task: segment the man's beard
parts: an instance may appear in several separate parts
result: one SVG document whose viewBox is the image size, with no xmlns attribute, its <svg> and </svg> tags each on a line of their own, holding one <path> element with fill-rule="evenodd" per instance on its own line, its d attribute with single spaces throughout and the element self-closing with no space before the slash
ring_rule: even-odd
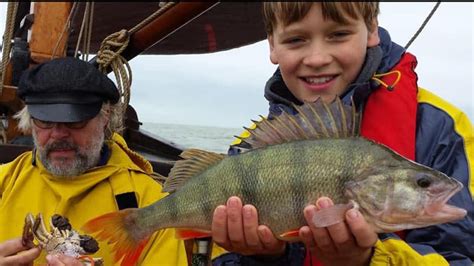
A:
<svg viewBox="0 0 474 266">
<path fill-rule="evenodd" d="M 100 154 L 104 141 L 104 135 L 102 132 L 98 132 L 98 134 L 94 134 L 93 138 L 87 147 L 80 147 L 70 141 L 64 140 L 60 140 L 49 143 L 43 146 L 38 145 L 34 131 L 33 133 L 33 137 L 36 149 L 40 159 L 44 166 L 52 175 L 62 179 L 73 179 L 93 167 L 96 166 L 100 158 Z M 49 153 L 58 149 L 71 149 L 75 151 L 75 156 L 73 159 L 63 158 L 56 158 L 53 163 L 48 157 Z"/>
</svg>

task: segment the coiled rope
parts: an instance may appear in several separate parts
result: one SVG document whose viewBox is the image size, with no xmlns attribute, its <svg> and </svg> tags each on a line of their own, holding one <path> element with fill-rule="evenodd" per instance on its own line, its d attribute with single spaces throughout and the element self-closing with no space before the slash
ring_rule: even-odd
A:
<svg viewBox="0 0 474 266">
<path fill-rule="evenodd" d="M 127 60 L 121 56 L 121 54 L 129 44 L 130 39 L 130 35 L 134 33 L 162 14 L 177 3 L 174 2 L 169 2 L 165 4 L 160 4 L 160 8 L 151 15 L 135 26 L 132 29 L 128 30 L 123 29 L 117 32 L 111 34 L 104 39 L 101 44 L 97 56 L 97 62 L 99 65 L 99 70 L 106 74 L 109 66 L 113 70 L 117 84 L 117 86 L 121 94 L 122 104 L 122 112 L 125 113 L 130 100 L 130 90 L 132 82 L 132 72 Z"/>
</svg>

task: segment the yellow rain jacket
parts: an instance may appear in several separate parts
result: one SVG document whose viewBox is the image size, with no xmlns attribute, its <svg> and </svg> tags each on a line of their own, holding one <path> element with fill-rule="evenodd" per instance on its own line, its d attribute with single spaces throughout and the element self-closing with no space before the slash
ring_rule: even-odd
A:
<svg viewBox="0 0 474 266">
<path fill-rule="evenodd" d="M 59 214 L 68 218 L 73 228 L 78 229 L 90 219 L 106 213 L 118 210 L 115 195 L 130 192 L 134 193 L 139 207 L 144 207 L 162 198 L 167 195 L 161 192 L 161 185 L 148 176 L 152 171 L 151 165 L 143 158 L 128 148 L 124 140 L 116 133 L 111 141 L 107 143 L 111 153 L 110 157 L 105 165 L 92 168 L 74 180 L 59 180 L 52 177 L 37 158 L 33 161 L 32 152 L 24 153 L 8 164 L 0 165 L 0 243 L 12 238 L 21 236 L 25 217 L 28 212 L 35 214 L 42 212 L 47 227 L 49 227 L 49 218 L 54 214 Z M 155 233 L 144 250 L 139 260 L 139 265 L 188 265 L 183 241 L 176 239 L 174 229 L 165 229 Z M 113 252 L 110 246 L 103 242 L 99 242 L 99 250 L 93 257 L 102 257 L 106 265 L 113 265 Z M 45 251 L 41 255 L 34 264 L 45 264 Z"/>
</svg>

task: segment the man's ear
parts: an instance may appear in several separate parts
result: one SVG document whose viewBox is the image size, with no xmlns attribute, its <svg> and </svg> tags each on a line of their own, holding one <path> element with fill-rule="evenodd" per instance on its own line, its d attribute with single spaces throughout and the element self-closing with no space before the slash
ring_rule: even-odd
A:
<svg viewBox="0 0 474 266">
<path fill-rule="evenodd" d="M 274 39 L 272 35 L 267 35 L 267 39 L 269 44 L 270 52 L 270 60 L 274 65 L 278 64 L 278 61 L 276 57 L 274 46 Z"/>
<path fill-rule="evenodd" d="M 378 32 L 378 20 L 376 19 L 374 19 L 371 26 L 369 28 L 367 43 L 367 47 L 373 47 L 377 46 L 380 42 L 380 38 Z"/>
</svg>

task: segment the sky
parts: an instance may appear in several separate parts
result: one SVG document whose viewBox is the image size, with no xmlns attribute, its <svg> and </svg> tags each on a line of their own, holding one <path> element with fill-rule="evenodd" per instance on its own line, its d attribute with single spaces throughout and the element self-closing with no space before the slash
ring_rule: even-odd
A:
<svg viewBox="0 0 474 266">
<path fill-rule="evenodd" d="M 170 123 L 238 128 L 249 125 L 251 120 L 268 113 L 268 104 L 263 95 L 264 84 L 277 67 L 269 62 L 269 49 L 266 40 L 251 45 L 222 52 L 203 55 L 183 55 L 139 56 L 130 61 L 133 77 L 131 92 L 131 104 L 137 111 L 140 122 Z M 471 122 L 474 121 L 474 74 L 473 47 L 474 3 L 449 3 L 443 2 L 427 25 L 408 50 L 417 57 L 418 85 L 433 92 L 459 108 L 469 115 Z M 435 4 L 434 2 L 415 3 L 411 2 L 381 2 L 380 7 L 379 25 L 387 29 L 393 41 L 404 46 L 416 32 Z M 0 2 L 0 33 L 5 30 L 6 2 Z"/>
</svg>

